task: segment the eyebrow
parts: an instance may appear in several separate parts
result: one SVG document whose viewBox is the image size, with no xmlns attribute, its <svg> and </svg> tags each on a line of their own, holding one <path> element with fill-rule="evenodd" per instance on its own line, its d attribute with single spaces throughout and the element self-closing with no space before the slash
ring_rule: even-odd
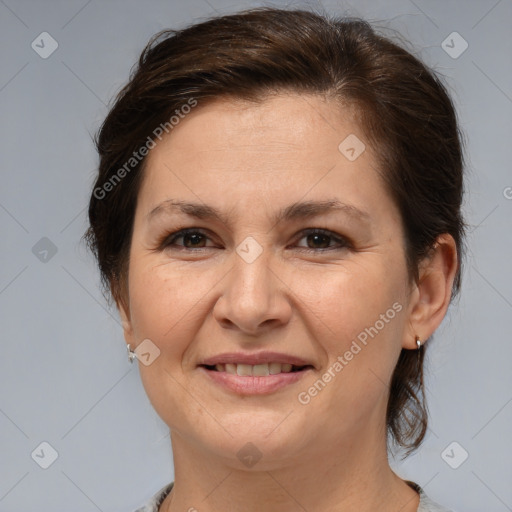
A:
<svg viewBox="0 0 512 512">
<path fill-rule="evenodd" d="M 283 221 L 299 220 L 327 214 L 341 212 L 357 220 L 368 222 L 371 220 L 371 216 L 366 212 L 352 205 L 344 203 L 335 198 L 330 200 L 296 202 L 278 211 L 272 218 L 273 225 Z M 181 213 L 199 219 L 211 219 L 216 220 L 230 227 L 231 223 L 229 217 L 214 207 L 201 203 L 197 203 L 173 199 L 168 199 L 158 205 L 149 212 L 146 217 L 148 222 L 155 217 L 165 213 L 170 214 L 174 212 Z"/>
</svg>

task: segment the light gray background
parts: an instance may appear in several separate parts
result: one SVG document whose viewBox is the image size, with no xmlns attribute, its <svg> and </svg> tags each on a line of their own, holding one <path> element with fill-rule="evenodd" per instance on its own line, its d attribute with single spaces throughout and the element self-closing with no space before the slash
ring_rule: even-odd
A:
<svg viewBox="0 0 512 512">
<path fill-rule="evenodd" d="M 262 2 L 215 0 L 166 1 L 76 0 L 0 0 L 0 52 L 1 178 L 0 199 L 1 249 L 0 256 L 0 308 L 2 332 L 0 406 L 0 512 L 52 511 L 132 511 L 174 478 L 168 429 L 152 409 L 141 384 L 137 365 L 129 365 L 117 313 L 108 308 L 101 294 L 96 266 L 79 240 L 86 227 L 86 207 L 97 160 L 91 138 L 108 110 L 106 105 L 123 84 L 148 38 L 162 28 L 179 28 L 209 16 L 255 6 Z M 452 92 L 468 142 L 468 193 L 464 212 L 471 227 L 462 296 L 439 331 L 429 354 L 428 381 L 431 428 L 422 449 L 403 464 L 395 463 L 399 474 L 420 483 L 431 497 L 461 512 L 503 512 L 512 509 L 512 390 L 510 318 L 512 311 L 512 275 L 510 271 L 512 198 L 511 147 L 512 143 L 511 0 L 454 1 L 396 0 L 386 2 L 325 0 L 321 3 L 327 12 L 362 16 L 398 30 L 410 41 L 418 56 L 443 74 Z M 48 59 L 42 59 L 30 46 L 42 31 L 48 31 L 60 46 Z M 42 469 L 30 455 L 45 440 L 58 452 L 58 459 L 47 469 Z M 440 455 L 455 440 L 470 456 L 458 469 L 452 469 Z M 455 30 L 470 46 L 459 58 L 451 58 L 440 45 Z M 42 262 L 31 250 L 42 237 L 48 237 L 58 250 Z M 291 6 L 308 7 L 306 2 L 288 2 Z M 457 447 L 452 458 L 461 457 Z"/>
</svg>

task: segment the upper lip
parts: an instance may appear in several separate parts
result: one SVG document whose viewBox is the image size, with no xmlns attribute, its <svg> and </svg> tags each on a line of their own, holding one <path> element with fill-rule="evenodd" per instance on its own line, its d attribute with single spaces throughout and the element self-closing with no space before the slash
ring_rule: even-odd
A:
<svg viewBox="0 0 512 512">
<path fill-rule="evenodd" d="M 299 357 L 287 354 L 269 351 L 262 351 L 264 352 L 250 353 L 238 352 L 222 353 L 205 359 L 199 364 L 202 365 L 213 366 L 217 364 L 224 364 L 228 363 L 235 364 L 240 364 L 255 365 L 269 363 L 291 364 L 295 366 L 314 366 L 313 364 Z"/>
</svg>

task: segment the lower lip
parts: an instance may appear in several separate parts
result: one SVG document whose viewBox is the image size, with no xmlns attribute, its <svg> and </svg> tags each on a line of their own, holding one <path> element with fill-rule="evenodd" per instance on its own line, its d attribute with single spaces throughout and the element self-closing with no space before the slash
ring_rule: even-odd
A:
<svg viewBox="0 0 512 512">
<path fill-rule="evenodd" d="M 208 369 L 204 367 L 198 367 L 202 372 L 206 373 L 209 378 L 214 382 L 238 394 L 245 395 L 257 395 L 268 394 L 276 391 L 298 381 L 311 371 L 310 368 L 302 371 L 276 374 L 267 376 L 240 376 Z"/>
</svg>

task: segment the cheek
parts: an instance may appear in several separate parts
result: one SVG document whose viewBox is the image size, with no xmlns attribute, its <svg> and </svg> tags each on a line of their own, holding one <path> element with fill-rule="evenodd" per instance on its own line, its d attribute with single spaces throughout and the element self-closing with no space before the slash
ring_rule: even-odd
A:
<svg viewBox="0 0 512 512">
<path fill-rule="evenodd" d="M 194 337 L 197 330 L 197 323 L 202 310 L 201 301 L 206 298 L 212 284 L 205 272 L 195 272 L 187 268 L 172 267 L 168 264 L 154 264 L 141 261 L 133 262 L 130 271 L 130 307 L 133 330 L 138 341 L 148 338 L 159 347 L 161 352 L 165 357 L 167 366 L 180 364 L 183 354 Z"/>
<path fill-rule="evenodd" d="M 168 425 L 173 426 L 176 419 L 176 411 L 194 406 L 194 401 L 187 401 L 183 391 L 187 384 L 183 380 L 183 364 L 191 344 L 197 335 L 198 323 L 201 312 L 201 299 L 205 298 L 211 286 L 203 272 L 190 272 L 191 269 L 172 267 L 168 264 L 157 264 L 141 259 L 131 261 L 129 288 L 131 317 L 136 343 L 148 338 L 160 349 L 160 355 L 148 366 L 139 364 L 140 377 L 148 397 L 154 408 Z"/>
<path fill-rule="evenodd" d="M 405 319 L 403 279 L 398 266 L 368 265 L 353 272 L 336 270 L 315 280 L 311 273 L 305 273 L 301 279 L 303 289 L 308 291 L 304 298 L 307 308 L 304 317 L 312 319 L 314 326 L 310 329 L 324 352 L 325 367 L 337 376 L 333 380 L 337 382 L 331 389 L 338 399 L 347 402 L 346 407 L 356 406 L 358 402 L 366 400 L 370 402 L 387 390 L 386 384 L 389 380 L 400 352 Z"/>
<path fill-rule="evenodd" d="M 345 345 L 376 324 L 379 331 L 396 334 L 401 321 L 400 310 L 404 309 L 402 302 L 403 289 L 399 284 L 401 280 L 396 268 L 391 268 L 369 263 L 351 267 L 336 268 L 328 272 L 310 270 L 296 276 L 293 290 L 300 290 L 297 294 L 310 312 L 309 316 L 321 321 L 316 323 L 326 335 L 325 339 L 330 341 L 329 349 L 343 350 Z"/>
<path fill-rule="evenodd" d="M 159 337 L 163 336 L 167 332 L 171 332 L 181 319 L 185 320 L 188 314 L 193 313 L 194 305 L 206 296 L 211 285 L 208 280 L 207 272 L 195 271 L 186 266 L 180 266 L 141 260 L 132 264 L 130 270 L 130 303 L 134 325 L 141 329 L 151 327 L 152 331 L 157 332 Z"/>
</svg>

